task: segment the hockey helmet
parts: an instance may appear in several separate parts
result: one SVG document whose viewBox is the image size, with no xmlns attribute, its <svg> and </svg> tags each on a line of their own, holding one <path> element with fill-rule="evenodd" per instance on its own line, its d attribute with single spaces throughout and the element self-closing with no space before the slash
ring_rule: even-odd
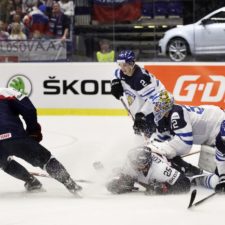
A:
<svg viewBox="0 0 225 225">
<path fill-rule="evenodd" d="M 173 98 L 172 94 L 165 90 L 161 90 L 153 99 L 154 110 L 153 112 L 154 116 L 154 120 L 156 124 L 165 116 L 165 114 L 171 110 L 174 104 L 174 96 Z"/>
<path fill-rule="evenodd" d="M 149 147 L 145 146 L 141 146 L 139 147 L 138 147 L 129 151 L 128 155 L 128 159 L 130 163 L 133 168 L 138 170 L 141 171 L 147 169 L 151 166 L 152 163 L 151 150 Z"/>
<path fill-rule="evenodd" d="M 133 64 L 135 61 L 135 55 L 133 51 L 129 50 L 125 50 L 121 51 L 117 58 L 117 63 L 126 63 Z"/>
</svg>

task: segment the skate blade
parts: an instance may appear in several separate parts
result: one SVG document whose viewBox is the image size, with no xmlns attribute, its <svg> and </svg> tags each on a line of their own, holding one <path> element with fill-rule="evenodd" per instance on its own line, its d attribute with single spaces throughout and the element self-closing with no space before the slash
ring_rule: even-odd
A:
<svg viewBox="0 0 225 225">
<path fill-rule="evenodd" d="M 40 193 L 47 192 L 46 189 L 42 188 L 38 189 L 30 190 L 26 190 L 27 193 Z"/>
</svg>

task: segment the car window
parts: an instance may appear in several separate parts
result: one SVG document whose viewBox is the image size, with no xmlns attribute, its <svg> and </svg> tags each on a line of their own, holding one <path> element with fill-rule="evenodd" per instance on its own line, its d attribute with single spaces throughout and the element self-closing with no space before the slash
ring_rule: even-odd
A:
<svg viewBox="0 0 225 225">
<path fill-rule="evenodd" d="M 220 11 L 222 12 L 219 12 L 215 14 L 209 18 L 209 23 L 225 23 L 225 11 Z"/>
</svg>

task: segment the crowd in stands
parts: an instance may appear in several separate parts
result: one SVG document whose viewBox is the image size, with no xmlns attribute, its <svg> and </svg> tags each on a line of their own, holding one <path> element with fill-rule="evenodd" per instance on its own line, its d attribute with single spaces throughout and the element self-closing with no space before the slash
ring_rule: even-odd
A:
<svg viewBox="0 0 225 225">
<path fill-rule="evenodd" d="M 25 40 L 54 39 L 58 39 L 65 40 L 69 38 L 71 24 L 73 23 L 74 11 L 74 5 L 73 1 L 69 0 L 62 0 L 58 1 L 48 0 L 0 0 L 0 40 Z"/>
</svg>

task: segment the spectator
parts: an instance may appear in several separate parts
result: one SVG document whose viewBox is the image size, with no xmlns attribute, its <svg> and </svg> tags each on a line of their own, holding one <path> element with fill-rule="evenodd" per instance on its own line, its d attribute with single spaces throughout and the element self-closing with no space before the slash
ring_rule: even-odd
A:
<svg viewBox="0 0 225 225">
<path fill-rule="evenodd" d="M 59 3 L 61 10 L 64 14 L 70 17 L 74 16 L 74 5 L 73 1 L 69 0 L 61 0 L 57 3 Z"/>
<path fill-rule="evenodd" d="M 14 23 L 13 22 L 12 27 L 11 33 L 8 39 L 11 40 L 27 40 L 27 37 L 26 36 L 22 31 L 21 25 L 18 23 Z"/>
<path fill-rule="evenodd" d="M 56 2 L 53 4 L 52 13 L 49 19 L 49 37 L 51 38 L 55 38 L 60 39 L 63 41 L 65 41 L 69 36 L 70 19 L 62 12 L 61 11 L 59 3 Z"/>
<path fill-rule="evenodd" d="M 5 26 L 4 22 L 0 20 L 0 41 L 3 41 L 8 39 L 9 35 L 9 33 L 5 31 Z"/>
<path fill-rule="evenodd" d="M 31 39 L 36 32 L 40 33 L 41 36 L 45 36 L 48 30 L 48 24 L 49 20 L 47 16 L 39 9 L 37 8 L 38 2 L 36 2 L 33 6 L 32 11 L 26 15 L 23 19 L 23 21 L 25 25 L 29 31 L 29 38 Z"/>
<path fill-rule="evenodd" d="M 21 16 L 18 14 L 14 14 L 12 19 L 12 23 L 9 24 L 7 28 L 7 30 L 10 34 L 11 32 L 13 23 L 19 23 L 23 32 L 26 34 L 26 30 L 24 25 L 21 19 Z"/>
<path fill-rule="evenodd" d="M 100 51 L 97 51 L 96 56 L 98 62 L 114 62 L 115 57 L 115 53 L 113 49 L 112 51 L 109 40 L 105 39 L 101 39 L 103 40 L 100 40 L 99 44 L 100 48 Z"/>
</svg>

